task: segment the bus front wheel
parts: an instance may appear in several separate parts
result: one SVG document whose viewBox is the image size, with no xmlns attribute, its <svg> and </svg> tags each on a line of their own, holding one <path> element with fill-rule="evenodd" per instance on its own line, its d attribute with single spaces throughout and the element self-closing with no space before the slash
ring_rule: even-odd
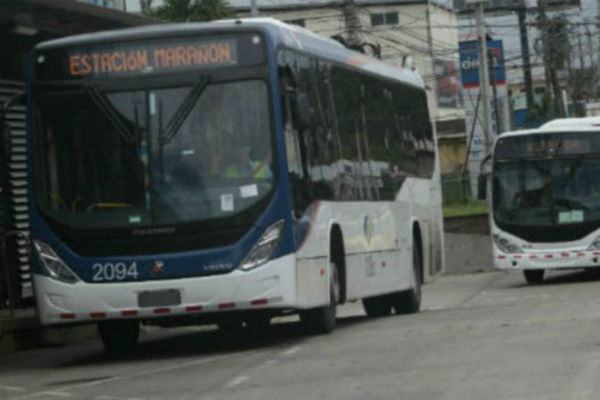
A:
<svg viewBox="0 0 600 400">
<path fill-rule="evenodd" d="M 329 292 L 330 301 L 328 305 L 300 312 L 300 319 L 309 333 L 318 334 L 323 334 L 330 333 L 335 329 L 336 323 L 337 305 L 340 299 L 340 289 L 339 274 L 335 263 L 330 263 L 330 287 Z"/>
<path fill-rule="evenodd" d="M 134 351 L 137 345 L 139 339 L 140 325 L 138 320 L 123 320 L 121 321 L 112 321 L 100 322 L 98 325 L 98 332 L 100 336 L 107 354 L 113 357 L 122 357 L 131 355 Z"/>
<path fill-rule="evenodd" d="M 525 270 L 523 271 L 526 281 L 530 284 L 539 284 L 543 282 L 544 274 L 545 271 L 542 269 L 537 269 L 533 270 Z"/>
</svg>

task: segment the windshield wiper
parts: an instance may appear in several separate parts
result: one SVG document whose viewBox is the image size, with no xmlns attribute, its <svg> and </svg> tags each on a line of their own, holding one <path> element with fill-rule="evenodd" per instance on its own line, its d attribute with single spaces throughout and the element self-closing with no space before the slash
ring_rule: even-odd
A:
<svg viewBox="0 0 600 400">
<path fill-rule="evenodd" d="M 178 132 L 184 122 L 187 118 L 203 92 L 208 85 L 209 81 L 209 77 L 201 77 L 193 87 L 172 117 L 163 131 L 160 132 L 159 137 L 159 142 L 161 146 L 168 144 Z"/>
<path fill-rule="evenodd" d="M 103 113 L 121 136 L 128 142 L 132 143 L 136 141 L 135 135 L 123 122 L 118 113 L 115 109 L 102 93 L 98 90 L 96 86 L 88 86 L 87 91 L 96 105 Z"/>
</svg>

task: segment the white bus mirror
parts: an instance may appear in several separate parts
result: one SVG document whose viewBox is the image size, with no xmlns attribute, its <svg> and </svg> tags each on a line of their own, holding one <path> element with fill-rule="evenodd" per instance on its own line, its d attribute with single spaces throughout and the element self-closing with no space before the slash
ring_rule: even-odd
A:
<svg viewBox="0 0 600 400">
<path fill-rule="evenodd" d="M 484 173 L 480 173 L 478 177 L 478 199 L 481 200 L 485 200 L 487 197 L 487 178 L 485 174 Z"/>
</svg>

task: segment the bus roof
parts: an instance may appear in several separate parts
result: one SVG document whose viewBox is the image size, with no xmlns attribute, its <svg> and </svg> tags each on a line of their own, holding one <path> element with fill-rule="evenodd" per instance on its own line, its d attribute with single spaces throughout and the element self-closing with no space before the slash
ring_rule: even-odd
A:
<svg viewBox="0 0 600 400">
<path fill-rule="evenodd" d="M 586 117 L 582 118 L 565 118 L 555 119 L 548 122 L 541 126 L 540 128 L 569 128 L 592 127 L 600 127 L 600 117 Z"/>
<path fill-rule="evenodd" d="M 59 48 L 109 43 L 119 40 L 125 41 L 175 37 L 197 33 L 244 31 L 258 31 L 268 32 L 270 37 L 275 41 L 274 47 L 279 45 L 317 56 L 324 59 L 385 78 L 405 83 L 425 90 L 424 82 L 418 73 L 408 68 L 402 68 L 348 49 L 335 40 L 320 36 L 301 27 L 285 23 L 272 18 L 248 18 L 216 21 L 200 23 L 161 24 L 84 34 L 66 37 L 40 43 L 35 47 L 35 51 L 41 51 Z"/>
<path fill-rule="evenodd" d="M 542 127 L 535 129 L 520 130 L 503 132 L 498 138 L 502 137 L 503 138 L 507 137 L 529 135 L 538 134 L 557 133 L 596 132 L 600 133 L 600 126 L 594 127 L 595 126 L 583 125 L 577 126 L 572 125 L 566 126 L 558 126 Z"/>
</svg>

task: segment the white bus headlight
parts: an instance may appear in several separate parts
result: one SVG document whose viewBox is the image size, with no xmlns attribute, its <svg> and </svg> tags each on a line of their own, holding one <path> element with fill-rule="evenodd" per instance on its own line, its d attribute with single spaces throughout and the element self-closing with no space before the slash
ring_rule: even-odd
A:
<svg viewBox="0 0 600 400">
<path fill-rule="evenodd" d="M 284 221 L 280 220 L 265 230 L 265 231 L 249 253 L 240 264 L 239 268 L 245 271 L 251 270 L 261 266 L 267 262 L 278 245 L 284 226 Z"/>
<path fill-rule="evenodd" d="M 590 245 L 588 248 L 588 251 L 600 250 L 600 236 L 598 236 Z"/>
<path fill-rule="evenodd" d="M 507 253 L 523 253 L 522 249 L 518 246 L 509 241 L 509 240 L 498 235 L 493 235 L 493 238 L 496 245 L 502 252 Z"/>
<path fill-rule="evenodd" d="M 73 271 L 64 263 L 52 249 L 51 247 L 44 243 L 39 241 L 33 241 L 35 248 L 40 258 L 42 266 L 45 268 L 51 278 L 66 283 L 72 284 L 77 282 L 80 280 Z"/>
</svg>

